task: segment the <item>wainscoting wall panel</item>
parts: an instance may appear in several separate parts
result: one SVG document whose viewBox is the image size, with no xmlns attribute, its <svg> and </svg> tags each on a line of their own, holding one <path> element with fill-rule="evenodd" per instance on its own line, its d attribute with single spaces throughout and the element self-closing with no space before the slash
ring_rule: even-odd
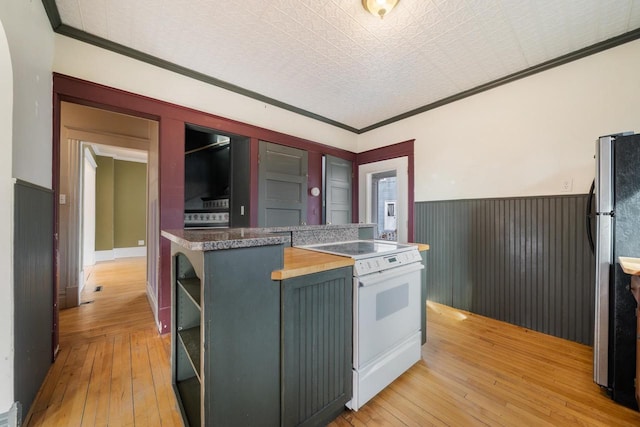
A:
<svg viewBox="0 0 640 427">
<path fill-rule="evenodd" d="M 587 195 L 582 195 L 440 201 L 415 203 L 416 241 L 429 243 L 427 274 L 427 299 L 556 336 L 587 344 L 592 344 L 594 315 L 594 259 L 587 241 L 585 224 Z"/>
<path fill-rule="evenodd" d="M 23 414 L 27 413 L 47 373 L 52 361 L 53 299 L 53 194 L 51 190 L 18 180 L 14 186 L 14 291 L 15 323 L 14 328 L 15 344 L 14 381 L 15 400 L 21 403 Z"/>
</svg>

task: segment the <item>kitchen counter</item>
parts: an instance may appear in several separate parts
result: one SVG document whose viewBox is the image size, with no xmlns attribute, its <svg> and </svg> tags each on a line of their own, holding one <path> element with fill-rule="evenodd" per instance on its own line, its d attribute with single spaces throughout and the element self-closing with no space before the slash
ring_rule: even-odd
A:
<svg viewBox="0 0 640 427">
<path fill-rule="evenodd" d="M 261 228 L 261 231 L 277 233 L 290 233 L 291 237 L 291 246 L 297 246 L 324 243 L 329 243 L 339 241 L 363 239 L 372 239 L 374 235 L 375 224 L 348 223 L 350 224 L 333 224 L 307 225 L 280 227 L 275 227 Z"/>
<path fill-rule="evenodd" d="M 619 257 L 618 260 L 623 272 L 631 276 L 630 285 L 630 290 L 636 300 L 637 303 L 640 304 L 640 258 L 626 257 Z M 640 334 L 640 323 L 638 327 L 638 331 Z M 640 317 L 637 321 L 640 322 Z M 640 354 L 637 355 L 640 357 Z"/>
<path fill-rule="evenodd" d="M 307 225 L 290 226 L 272 227 L 263 227 L 259 229 L 269 232 L 282 232 L 305 231 L 331 231 L 341 229 L 350 229 L 371 228 L 376 225 L 372 223 L 350 223 L 346 224 L 329 224 Z"/>
<path fill-rule="evenodd" d="M 271 275 L 271 280 L 283 280 L 291 278 L 338 268 L 355 265 L 352 258 L 334 255 L 293 247 L 284 248 L 284 269 L 273 271 Z"/>
<path fill-rule="evenodd" d="M 622 269 L 625 273 L 634 276 L 640 276 L 640 258 L 626 257 L 619 257 L 619 262 Z"/>
<path fill-rule="evenodd" d="M 291 247 L 284 250 L 284 265 L 283 269 L 272 272 L 271 276 L 272 280 L 283 280 L 304 275 L 315 273 L 347 266 L 353 266 L 355 262 L 352 258 L 313 251 L 300 248 Z M 408 243 L 417 247 L 420 252 L 429 250 L 429 245 L 420 243 Z"/>
<path fill-rule="evenodd" d="M 409 245 L 413 245 L 418 247 L 418 251 L 420 252 L 427 251 L 431 248 L 430 247 L 428 244 L 418 243 L 408 243 Z"/>
<path fill-rule="evenodd" d="M 327 225 L 329 226 L 310 226 L 269 228 L 193 229 L 163 230 L 160 235 L 188 250 L 201 251 L 222 250 L 254 247 L 283 244 L 290 244 L 291 236 L 287 234 L 276 234 L 288 229 L 323 231 L 335 230 L 343 227 Z M 293 247 L 285 247 L 284 252 L 284 265 L 282 269 L 273 271 L 271 275 L 271 280 L 282 280 L 343 267 L 354 265 L 354 259 Z M 429 250 L 429 245 L 418 243 L 410 243 L 417 246 L 420 252 Z M 355 230 L 368 224 L 347 224 Z M 640 264 L 637 265 L 640 271 Z"/>
<path fill-rule="evenodd" d="M 291 239 L 290 235 L 267 232 L 261 229 L 251 228 L 232 228 L 230 229 L 192 229 L 162 230 L 161 235 L 171 241 L 189 250 L 205 251 L 231 249 L 255 247 L 290 243 Z"/>
</svg>

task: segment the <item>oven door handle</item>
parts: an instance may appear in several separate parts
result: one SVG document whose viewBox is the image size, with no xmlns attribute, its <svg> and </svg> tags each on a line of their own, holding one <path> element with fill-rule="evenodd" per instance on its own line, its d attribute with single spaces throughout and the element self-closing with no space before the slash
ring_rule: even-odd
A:
<svg viewBox="0 0 640 427">
<path fill-rule="evenodd" d="M 371 286 L 381 282 L 385 282 L 391 279 L 397 278 L 403 275 L 411 273 L 415 271 L 419 271 L 425 268 L 421 263 L 412 263 L 404 266 L 397 267 L 386 271 L 373 273 L 368 275 L 358 277 L 359 285 L 361 287 Z"/>
</svg>

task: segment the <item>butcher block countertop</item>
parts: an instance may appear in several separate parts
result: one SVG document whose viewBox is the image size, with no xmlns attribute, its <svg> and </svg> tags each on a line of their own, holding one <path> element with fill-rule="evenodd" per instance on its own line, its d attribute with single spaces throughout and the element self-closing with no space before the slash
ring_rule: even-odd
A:
<svg viewBox="0 0 640 427">
<path fill-rule="evenodd" d="M 315 273 L 347 266 L 354 266 L 354 261 L 352 258 L 328 254 L 294 247 L 286 247 L 284 250 L 284 269 L 273 271 L 271 275 L 271 280 L 283 280 L 304 275 Z"/>
<path fill-rule="evenodd" d="M 627 274 L 632 275 L 636 275 L 636 276 L 640 275 L 640 258 L 626 257 L 619 257 L 619 262 L 623 271 Z"/>
<path fill-rule="evenodd" d="M 284 249 L 284 269 L 273 271 L 271 275 L 271 280 L 283 280 L 342 267 L 353 266 L 355 262 L 352 258 L 334 255 L 293 247 L 288 247 Z M 410 243 L 417 246 L 420 252 L 429 250 L 429 245 L 417 243 Z"/>
<path fill-rule="evenodd" d="M 407 243 L 410 245 L 414 245 L 418 247 L 418 251 L 421 252 L 426 251 L 430 249 L 430 247 L 428 244 L 418 243 Z"/>
</svg>

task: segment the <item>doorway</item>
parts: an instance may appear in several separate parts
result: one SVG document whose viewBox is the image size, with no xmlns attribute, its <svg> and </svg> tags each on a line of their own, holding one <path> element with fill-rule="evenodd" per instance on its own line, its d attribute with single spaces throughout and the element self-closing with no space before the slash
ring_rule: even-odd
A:
<svg viewBox="0 0 640 427">
<path fill-rule="evenodd" d="M 59 229 L 57 289 L 60 309 L 75 307 L 92 297 L 83 295 L 83 287 L 94 262 L 129 257 L 145 257 L 158 251 L 150 242 L 158 242 L 151 231 L 154 210 L 147 208 L 153 175 L 147 171 L 149 146 L 158 143 L 158 123 L 155 121 L 66 102 L 61 102 L 60 150 L 56 167 L 59 171 L 58 225 Z M 152 289 L 150 270 L 155 269 L 155 263 L 144 261 L 147 265 L 147 289 Z M 107 186 L 100 186 L 102 172 L 106 172 Z M 105 242 L 100 237 L 106 234 L 109 247 L 98 247 Z M 154 300 L 153 295 L 149 295 L 150 302 Z"/>
<path fill-rule="evenodd" d="M 148 233 L 147 226 L 147 152 L 88 142 L 83 142 L 84 162 L 82 172 L 83 180 L 81 192 L 83 210 L 81 214 L 82 241 L 81 284 L 78 297 L 80 304 L 87 303 L 93 300 L 95 296 L 93 292 L 101 290 L 102 286 L 87 286 L 87 282 L 95 283 L 90 279 L 96 263 L 121 260 L 125 258 L 144 258 L 146 264 L 147 249 L 146 245 Z"/>
<path fill-rule="evenodd" d="M 371 214 L 371 222 L 377 225 L 375 238 L 382 240 L 397 241 L 397 212 L 396 205 L 398 196 L 398 192 L 396 170 L 382 172 L 371 174 L 371 198 L 370 202 Z"/>
<path fill-rule="evenodd" d="M 404 242 L 408 242 L 409 197 L 408 176 L 408 156 L 359 165 L 359 222 L 373 223 L 377 224 L 376 239 Z"/>
</svg>

